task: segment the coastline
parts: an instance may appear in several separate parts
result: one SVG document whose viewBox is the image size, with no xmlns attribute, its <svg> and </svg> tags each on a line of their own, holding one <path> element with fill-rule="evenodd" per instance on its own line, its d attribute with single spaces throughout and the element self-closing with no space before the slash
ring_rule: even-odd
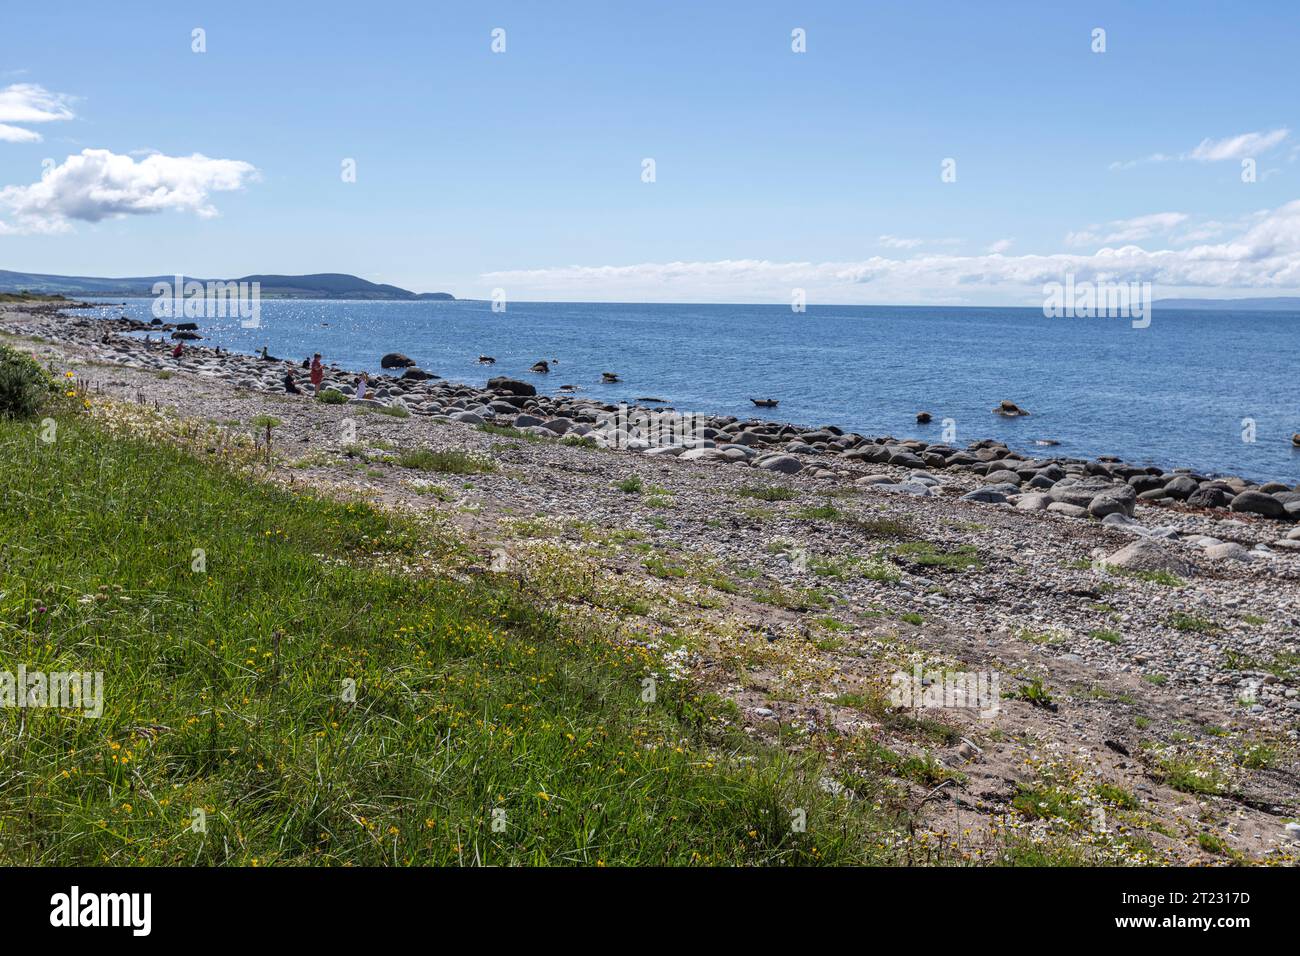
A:
<svg viewBox="0 0 1300 956">
<path fill-rule="evenodd" d="M 264 479 L 436 515 L 465 537 L 480 571 L 502 559 L 523 585 L 551 595 L 568 614 L 590 614 L 632 641 L 677 641 L 682 669 L 736 706 L 746 733 L 798 748 L 822 748 L 850 764 L 870 743 L 934 765 L 926 778 L 898 777 L 913 805 L 944 778 L 952 781 L 925 810 L 925 829 L 938 836 L 1043 828 L 1045 822 L 1014 810 L 1025 788 L 1051 787 L 1095 803 L 1100 784 L 1125 787 L 1142 809 L 1132 813 L 1150 848 L 1089 831 L 1087 842 L 1116 862 L 1216 861 L 1197 847 L 1196 834 L 1209 825 L 1252 860 L 1292 860 L 1283 822 L 1300 811 L 1296 774 L 1297 696 L 1295 629 L 1300 623 L 1300 549 L 1278 545 L 1295 525 L 1263 516 L 1144 499 L 1115 462 L 1084 463 L 1043 489 L 1018 473 L 1022 461 L 992 442 L 950 454 L 759 420 L 707 425 L 733 441 L 700 436 L 696 445 L 604 449 L 588 399 L 492 391 L 437 379 L 405 384 L 390 375 L 376 403 L 324 404 L 274 389 L 287 365 L 194 348 L 187 362 L 120 336 L 106 344 L 57 310 L 4 309 L 0 329 L 87 384 L 93 402 L 113 421 L 199 422 L 256 440 L 263 416 L 279 420 Z M 943 715 L 952 732 L 925 732 L 868 703 L 890 675 L 916 668 L 999 672 L 1010 697 L 993 723 L 966 712 Z M 554 574 L 572 563 L 593 586 L 637 588 L 636 611 L 599 614 L 600 594 L 581 600 L 557 594 Z M 464 475 L 422 471 L 401 462 L 412 448 L 477 456 L 493 469 Z M 1170 769 L 1181 762 L 1211 768 L 1232 785 L 1190 801 Z M 1235 752 L 1262 738 L 1278 743 L 1278 765 L 1267 773 L 1241 766 Z M 1031 701 L 1034 680 L 1049 691 L 1055 709 Z M 1110 559 L 1139 543 L 1138 563 Z M 402 404 L 404 418 L 379 410 Z"/>
<path fill-rule="evenodd" d="M 1090 474 L 1130 480 L 1137 476 L 1164 477 L 1189 476 L 1201 488 L 1219 483 L 1226 495 L 1202 495 L 1191 506 L 1226 507 L 1238 492 L 1271 486 L 1270 494 L 1283 494 L 1282 506 L 1300 501 L 1300 482 L 1293 485 L 1278 480 L 1245 478 L 1230 471 L 1185 465 L 1138 464 L 1113 455 L 1098 455 L 1092 458 L 1051 454 L 1055 441 L 1034 440 L 1032 449 L 1024 442 L 1010 443 L 991 435 L 963 444 L 967 452 L 988 448 L 1006 449 L 1010 460 L 1085 466 Z M 821 436 L 825 431 L 854 441 L 854 448 L 872 443 L 926 454 L 924 466 L 943 469 L 952 465 L 936 461 L 928 450 L 937 449 L 948 460 L 959 447 L 921 438 L 896 438 L 891 435 L 864 435 L 833 424 L 810 425 L 756 416 L 748 417 L 681 410 L 680 414 L 701 415 L 709 420 L 744 423 L 750 431 L 785 436 Z M 371 375 L 371 379 L 390 391 L 395 386 L 401 391 L 393 397 L 417 414 L 433 413 L 418 407 L 420 382 L 405 381 L 400 367 L 395 374 Z M 549 394 L 541 393 L 535 380 L 510 379 L 525 385 L 525 396 L 574 403 L 578 408 L 611 407 L 611 402 L 560 389 Z M 107 319 L 82 315 L 68 315 L 76 320 L 103 323 L 112 330 L 162 334 L 174 332 L 176 325 L 169 323 L 154 325 L 131 319 Z M 327 386 L 338 387 L 350 398 L 359 370 L 326 365 Z M 1180 485 L 1162 498 L 1153 482 L 1144 482 L 1139 493 L 1152 492 L 1144 500 L 1173 503 L 1186 502 L 1192 495 Z M 672 400 L 656 400 L 648 405 L 641 399 L 622 404 L 635 413 L 655 415 L 678 410 Z M 485 385 L 446 379 L 430 372 L 427 382 L 475 389 L 484 394 L 493 391 Z M 245 387 L 262 387 L 275 391 L 278 386 L 263 375 L 244 376 Z M 187 342 L 187 349 L 210 360 L 218 357 L 212 348 Z M 62 303 L 62 309 L 104 308 L 108 303 Z M 1288 517 L 1279 515 L 1280 520 L 1300 520 L 1300 504 L 1293 504 Z M 256 358 L 252 353 L 216 350 L 228 357 Z M 889 463 L 889 456 L 873 455 L 865 459 L 876 464 Z M 285 359 L 283 368 L 300 373 L 299 362 Z M 811 451 L 803 450 L 800 454 L 816 454 L 825 450 L 821 444 L 814 444 Z M 954 465 L 959 468 L 976 464 L 959 457 Z M 564 408 L 555 409 L 562 418 Z M 1263 514 L 1276 510 L 1266 507 Z M 410 407 L 412 397 L 418 403 Z"/>
</svg>

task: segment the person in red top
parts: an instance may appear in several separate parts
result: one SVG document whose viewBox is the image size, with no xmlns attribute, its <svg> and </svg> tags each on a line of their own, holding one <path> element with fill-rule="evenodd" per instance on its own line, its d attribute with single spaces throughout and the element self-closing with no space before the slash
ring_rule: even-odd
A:
<svg viewBox="0 0 1300 956">
<path fill-rule="evenodd" d="M 310 366 L 310 381 L 314 389 L 315 396 L 319 397 L 323 381 L 323 367 L 320 353 L 315 353 Z"/>
<path fill-rule="evenodd" d="M 183 342 L 177 340 L 177 342 L 171 353 L 173 359 L 180 359 L 184 351 Z"/>
</svg>

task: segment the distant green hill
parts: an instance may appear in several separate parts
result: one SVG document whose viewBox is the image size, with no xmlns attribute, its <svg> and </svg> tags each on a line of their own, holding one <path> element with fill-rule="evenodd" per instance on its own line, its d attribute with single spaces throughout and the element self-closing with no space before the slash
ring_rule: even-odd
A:
<svg viewBox="0 0 1300 956">
<path fill-rule="evenodd" d="M 295 276 L 264 274 L 247 276 L 222 281 L 261 282 L 261 296 L 271 298 L 349 299 L 364 300 L 453 300 L 454 296 L 444 292 L 416 293 L 391 285 L 374 283 L 353 275 L 327 273 Z M 150 296 L 155 282 L 173 282 L 175 277 L 170 275 L 117 278 L 66 276 L 24 273 L 0 270 L 0 292 L 28 292 L 78 295 Z M 186 276 L 187 280 L 198 278 Z"/>
</svg>

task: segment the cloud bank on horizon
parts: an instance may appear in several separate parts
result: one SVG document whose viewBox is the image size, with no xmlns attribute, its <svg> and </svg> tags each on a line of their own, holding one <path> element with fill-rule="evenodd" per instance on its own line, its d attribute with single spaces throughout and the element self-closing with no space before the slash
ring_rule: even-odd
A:
<svg viewBox="0 0 1300 956">
<path fill-rule="evenodd" d="M 872 257 L 861 261 L 823 262 L 777 262 L 755 259 L 586 266 L 494 271 L 483 275 L 485 281 L 504 288 L 512 297 L 566 297 L 648 301 L 789 301 L 793 289 L 805 289 L 810 301 L 846 304 L 892 302 L 942 301 L 954 291 L 978 286 L 997 287 L 1041 298 L 1041 287 L 1073 274 L 1077 280 L 1101 282 L 1151 282 L 1156 288 L 1227 288 L 1276 294 L 1300 288 L 1300 199 L 1255 215 L 1255 222 L 1235 237 L 1218 243 L 1149 250 L 1135 244 L 1101 247 L 1091 254 L 1005 255 L 997 251 L 976 255 L 921 254 L 910 258 Z M 1116 224 L 1116 236 L 1146 237 L 1155 229 L 1169 229 L 1185 223 L 1189 217 L 1178 213 L 1147 216 Z"/>
</svg>

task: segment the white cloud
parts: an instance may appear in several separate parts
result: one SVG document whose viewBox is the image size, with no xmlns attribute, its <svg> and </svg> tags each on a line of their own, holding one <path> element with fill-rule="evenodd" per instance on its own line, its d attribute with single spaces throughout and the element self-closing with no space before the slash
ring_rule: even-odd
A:
<svg viewBox="0 0 1300 956">
<path fill-rule="evenodd" d="M 65 94 L 53 93 L 36 84 L 24 83 L 11 85 L 0 90 L 0 141 L 13 142 L 39 142 L 42 138 L 39 133 L 20 126 L 9 125 L 15 123 L 31 124 L 68 120 L 75 118 L 71 106 L 72 98 Z"/>
<path fill-rule="evenodd" d="M 1290 134 L 1290 130 L 1284 127 L 1267 132 L 1249 132 L 1216 140 L 1207 138 L 1191 150 L 1176 154 L 1155 153 L 1144 158 L 1111 163 L 1109 169 L 1114 170 L 1128 169 L 1142 164 L 1192 160 L 1204 162 L 1213 162 L 1254 157 L 1267 152 L 1287 140 Z"/>
<path fill-rule="evenodd" d="M 943 246 L 955 246 L 961 244 L 961 240 L 956 238 L 944 238 L 930 239 L 902 237 L 886 234 L 878 237 L 878 242 L 887 248 L 902 249 L 914 249 L 924 245 Z"/>
<path fill-rule="evenodd" d="M 1045 283 L 1062 281 L 1067 272 L 1089 281 L 1149 281 L 1163 289 L 1300 290 L 1300 203 L 1299 199 L 1271 211 L 1233 239 L 1219 243 L 1149 251 L 1133 244 L 1102 248 L 1091 254 L 957 256 L 934 254 L 902 259 L 877 256 L 861 261 L 811 263 L 758 260 L 650 263 L 616 266 L 579 266 L 490 272 L 482 277 L 488 287 L 504 287 L 515 298 L 645 301 L 789 302 L 792 288 L 806 288 L 810 301 L 854 303 L 1001 300 L 1035 301 Z"/>
<path fill-rule="evenodd" d="M 1218 140 L 1204 139 L 1190 154 L 1190 158 L 1202 161 L 1215 161 L 1232 160 L 1252 157 L 1267 151 L 1283 142 L 1289 135 L 1289 129 L 1281 128 L 1267 133 L 1251 132 Z"/>
<path fill-rule="evenodd" d="M 986 251 L 991 254 L 999 254 L 1008 251 L 1014 244 L 1014 239 L 1006 238 L 993 242 L 988 246 Z"/>
<path fill-rule="evenodd" d="M 1084 246 L 1134 242 L 1149 238 L 1154 235 L 1163 235 L 1190 218 L 1187 214 L 1175 212 L 1165 212 L 1112 221 L 1103 226 L 1095 224 L 1082 231 L 1068 233 L 1064 241 L 1071 246 Z"/>
<path fill-rule="evenodd" d="M 67 231 L 73 219 L 93 223 L 112 217 L 156 213 L 169 210 L 190 212 L 207 219 L 218 214 L 208 199 L 211 192 L 239 190 L 256 178 L 257 170 L 251 164 L 238 160 L 212 159 L 197 153 L 187 157 L 174 157 L 156 153 L 139 160 L 102 149 L 87 149 L 49 170 L 40 181 L 26 186 L 10 186 L 0 189 L 0 208 L 7 208 L 12 216 L 11 231 L 36 232 Z"/>
<path fill-rule="evenodd" d="M 0 124 L 0 141 L 18 143 L 39 142 L 43 139 L 38 133 L 24 128 L 4 124 Z"/>
<path fill-rule="evenodd" d="M 878 240 L 879 243 L 889 248 L 904 249 L 909 249 L 916 248 L 924 244 L 925 240 L 917 238 L 903 238 L 890 235 L 881 235 Z"/>
</svg>

